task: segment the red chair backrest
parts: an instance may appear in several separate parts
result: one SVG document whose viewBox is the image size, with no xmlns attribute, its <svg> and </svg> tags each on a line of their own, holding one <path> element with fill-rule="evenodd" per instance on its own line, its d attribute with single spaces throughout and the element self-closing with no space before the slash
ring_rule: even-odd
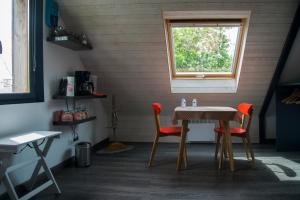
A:
<svg viewBox="0 0 300 200">
<path fill-rule="evenodd" d="M 157 133 L 158 135 L 160 132 L 160 116 L 159 118 L 162 109 L 162 105 L 160 103 L 154 102 L 156 103 L 152 103 L 152 107 L 154 111 L 155 116 L 153 117 L 155 117 L 155 121 Z"/>
<path fill-rule="evenodd" d="M 238 105 L 238 110 L 242 115 L 240 117 L 240 127 L 246 129 L 248 134 L 249 132 L 249 131 L 252 119 L 253 108 L 253 104 L 243 103 L 242 103 Z M 223 126 L 219 121 L 220 125 L 220 127 L 224 127 Z M 246 116 L 245 118 L 246 115 L 248 120 L 246 120 Z"/>
<path fill-rule="evenodd" d="M 253 104 L 243 103 L 241 104 L 239 104 L 238 107 L 238 111 L 243 114 L 247 116 L 251 116 L 252 114 L 253 108 Z"/>
<path fill-rule="evenodd" d="M 156 103 L 152 103 L 152 107 L 156 115 L 159 115 L 161 113 L 162 105 L 160 103 L 154 102 Z"/>
</svg>

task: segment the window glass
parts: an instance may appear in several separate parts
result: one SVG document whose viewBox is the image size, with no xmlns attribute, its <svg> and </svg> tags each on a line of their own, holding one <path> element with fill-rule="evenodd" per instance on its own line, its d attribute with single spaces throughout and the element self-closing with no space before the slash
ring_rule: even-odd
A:
<svg viewBox="0 0 300 200">
<path fill-rule="evenodd" d="M 191 27 L 187 26 L 172 26 L 172 33 L 174 53 L 174 65 L 176 73 L 201 73 L 233 73 L 234 69 L 236 52 L 238 41 L 240 26 L 212 25 L 202 26 L 195 26 Z"/>
<path fill-rule="evenodd" d="M 29 50 L 28 40 L 29 34 L 28 35 L 29 25 L 29 0 L 0 0 L 0 25 L 1 29 L 0 34 L 0 43 L 1 41 L 0 50 L 0 94 L 13 93 L 30 93 L 29 66 L 29 58 L 28 54 Z"/>
</svg>

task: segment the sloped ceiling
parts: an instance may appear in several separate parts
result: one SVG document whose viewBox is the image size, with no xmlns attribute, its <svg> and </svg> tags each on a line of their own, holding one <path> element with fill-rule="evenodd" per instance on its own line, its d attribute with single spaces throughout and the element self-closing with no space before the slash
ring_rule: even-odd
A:
<svg viewBox="0 0 300 200">
<path fill-rule="evenodd" d="M 300 55 L 300 35 L 299 30 L 298 32 L 293 45 L 290 53 L 285 65 L 283 72 L 282 71 L 280 82 L 281 84 L 300 83 Z"/>
<path fill-rule="evenodd" d="M 200 105 L 222 105 L 235 106 L 239 103 L 244 102 L 254 103 L 256 108 L 256 114 L 258 113 L 275 68 L 299 0 L 167 0 L 58 0 L 62 17 L 68 28 L 77 32 L 83 32 L 87 34 L 93 45 L 94 49 L 90 51 L 80 52 L 81 59 L 85 66 L 99 77 L 101 81 L 101 87 L 117 95 L 121 115 L 136 116 L 133 121 L 152 115 L 150 107 L 151 102 L 158 101 L 164 104 L 166 109 L 165 113 L 170 117 L 173 108 L 179 104 L 181 98 L 185 97 L 189 99 L 197 98 Z M 170 87 L 164 31 L 161 13 L 168 10 L 252 10 L 251 18 L 238 90 L 236 94 L 171 94 Z M 258 128 L 254 128 L 256 135 Z M 153 126 L 152 121 L 148 122 Z M 141 123 L 146 125 L 146 121 Z"/>
</svg>

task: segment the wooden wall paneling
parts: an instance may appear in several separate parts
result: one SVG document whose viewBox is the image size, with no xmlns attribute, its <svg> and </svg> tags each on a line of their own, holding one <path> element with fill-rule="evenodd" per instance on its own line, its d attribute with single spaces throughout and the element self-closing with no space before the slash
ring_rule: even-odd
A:
<svg viewBox="0 0 300 200">
<path fill-rule="evenodd" d="M 152 131 L 145 132 L 143 127 L 151 128 L 149 121 L 152 117 L 152 113 L 149 107 L 151 102 L 155 100 L 163 103 L 166 108 L 166 118 L 170 118 L 172 114 L 172 108 L 178 105 L 182 97 L 188 97 L 189 101 L 195 96 L 202 105 L 222 105 L 235 106 L 239 103 L 247 101 L 255 104 L 255 116 L 257 115 L 269 84 L 295 12 L 298 1 L 294 0 L 281 1 L 276 0 L 186 0 L 129 0 L 59 0 L 63 19 L 70 29 L 86 33 L 92 42 L 94 49 L 88 52 L 81 52 L 80 57 L 85 66 L 101 79 L 101 87 L 111 93 L 115 93 L 120 106 L 121 124 L 126 124 L 126 130 L 119 130 L 124 140 L 131 140 L 137 138 L 146 141 L 152 141 Z M 236 94 L 171 94 L 163 22 L 161 12 L 169 10 L 251 10 L 250 26 L 247 39 L 243 64 L 241 71 L 239 86 Z M 252 137 L 258 142 L 258 120 L 254 120 Z M 139 124 L 138 129 L 135 126 L 137 119 Z"/>
</svg>

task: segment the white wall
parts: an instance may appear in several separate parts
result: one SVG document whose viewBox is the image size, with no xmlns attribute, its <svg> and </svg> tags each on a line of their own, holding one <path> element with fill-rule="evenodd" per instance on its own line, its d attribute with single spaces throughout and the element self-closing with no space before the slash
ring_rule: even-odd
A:
<svg viewBox="0 0 300 200">
<path fill-rule="evenodd" d="M 47 161 L 50 166 L 54 166 L 74 155 L 74 144 L 71 132 L 69 127 L 56 127 L 52 126 L 52 112 L 56 110 L 65 109 L 65 102 L 62 100 L 53 100 L 52 97 L 56 90 L 59 79 L 76 70 L 84 69 L 80 60 L 76 52 L 58 46 L 50 43 L 46 42 L 46 36 L 48 32 L 45 27 L 44 32 L 44 80 L 45 102 L 41 103 L 20 104 L 10 105 L 0 105 L 0 136 L 35 130 L 59 130 L 63 132 L 62 137 L 54 141 L 47 157 Z M 97 115 L 97 120 L 95 121 L 79 125 L 78 129 L 80 141 L 89 141 L 94 144 L 106 138 L 107 136 L 107 131 L 106 127 L 107 123 L 105 110 L 101 100 L 85 100 L 79 103 L 86 104 L 91 112 Z M 13 179 L 15 184 L 20 183 L 28 179 L 32 172 L 34 166 L 30 166 L 12 174 Z M 28 148 L 18 155 L 14 156 L 12 162 L 17 163 L 27 160 L 35 156 L 35 152 Z M 0 193 L 3 193 L 4 189 L 3 184 L 0 185 Z"/>
</svg>

